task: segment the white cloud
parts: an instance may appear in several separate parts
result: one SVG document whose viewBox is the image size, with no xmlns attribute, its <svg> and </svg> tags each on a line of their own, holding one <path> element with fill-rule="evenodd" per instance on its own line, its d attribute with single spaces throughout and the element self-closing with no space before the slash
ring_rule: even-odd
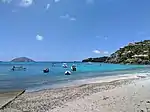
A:
<svg viewBox="0 0 150 112">
<path fill-rule="evenodd" d="M 39 35 L 37 35 L 36 38 L 37 40 L 41 41 L 45 38 L 43 36 Z"/>
<path fill-rule="evenodd" d="M 8 3 L 12 2 L 12 0 L 0 0 L 4 3 Z"/>
<path fill-rule="evenodd" d="M 99 39 L 102 38 L 100 39 L 108 40 L 108 36 L 100 36 L 96 35 L 98 36 L 94 37 Z"/>
<path fill-rule="evenodd" d="M 70 20 L 72 21 L 76 21 L 76 18 L 75 17 L 71 17 Z"/>
<path fill-rule="evenodd" d="M 70 15 L 68 14 L 64 14 L 66 15 L 60 16 L 60 18 L 65 19 L 71 18 L 70 17 Z"/>
<path fill-rule="evenodd" d="M 49 9 L 50 5 L 51 4 L 47 4 L 46 9 L 47 11 Z"/>
<path fill-rule="evenodd" d="M 99 50 L 94 50 L 93 52 L 97 54 L 100 54 L 102 52 Z"/>
<path fill-rule="evenodd" d="M 65 14 L 65 15 L 59 17 L 62 19 L 67 19 L 71 21 L 76 21 L 76 18 L 75 17 L 71 17 L 69 14 Z"/>
<path fill-rule="evenodd" d="M 109 52 L 107 51 L 102 52 L 105 54 L 109 54 Z"/>
<path fill-rule="evenodd" d="M 33 0 L 21 0 L 20 5 L 20 6 L 24 7 L 28 7 L 33 4 Z"/>
<path fill-rule="evenodd" d="M 55 3 L 59 2 L 61 0 L 54 0 Z"/>
<path fill-rule="evenodd" d="M 92 4 L 96 1 L 92 0 L 86 0 L 86 3 L 88 4 Z"/>
<path fill-rule="evenodd" d="M 110 52 L 106 51 L 94 50 L 93 53 L 100 54 L 110 54 L 108 53 Z"/>
</svg>

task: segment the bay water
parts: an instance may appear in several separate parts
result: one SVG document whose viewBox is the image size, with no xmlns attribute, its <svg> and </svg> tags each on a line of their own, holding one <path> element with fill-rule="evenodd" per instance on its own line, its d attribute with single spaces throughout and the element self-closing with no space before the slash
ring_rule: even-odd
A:
<svg viewBox="0 0 150 112">
<path fill-rule="evenodd" d="M 125 65 L 115 64 L 97 63 L 93 63 L 73 62 L 65 62 L 68 66 L 68 68 L 63 68 L 62 66 L 64 62 L 0 62 L 0 91 L 6 91 L 22 89 L 31 90 L 33 91 L 39 89 L 54 88 L 55 86 L 53 85 L 61 85 L 61 84 L 74 82 L 80 80 L 88 80 L 92 78 L 102 77 L 120 75 L 126 74 L 130 74 L 132 75 L 136 73 L 150 73 L 149 66 L 143 65 Z M 22 70 L 14 71 L 11 70 L 12 66 L 22 66 L 26 68 L 26 71 Z M 71 71 L 71 67 L 74 63 L 77 67 L 77 71 L 73 72 Z M 43 73 L 43 69 L 44 69 L 49 67 L 50 71 L 49 73 Z M 64 72 L 68 70 L 72 72 L 72 74 L 70 75 L 64 75 Z"/>
</svg>

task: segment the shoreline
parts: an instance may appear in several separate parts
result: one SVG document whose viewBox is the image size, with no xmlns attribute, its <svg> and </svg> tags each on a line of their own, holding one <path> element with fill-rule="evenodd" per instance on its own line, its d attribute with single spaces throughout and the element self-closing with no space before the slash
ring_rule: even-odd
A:
<svg viewBox="0 0 150 112">
<path fill-rule="evenodd" d="M 8 110 L 9 108 L 14 109 L 20 111 L 28 111 L 32 112 L 37 111 L 41 112 L 42 111 L 46 111 L 48 112 L 65 105 L 66 103 L 70 102 L 90 96 L 97 93 L 102 93 L 105 91 L 111 90 L 116 88 L 120 88 L 126 85 L 128 85 L 132 84 L 136 82 L 140 79 L 144 79 L 141 77 L 137 77 L 135 78 L 125 79 L 115 80 L 108 82 L 97 83 L 83 84 L 79 86 L 66 87 L 53 89 L 48 89 L 32 92 L 26 92 L 19 97 L 14 100 L 13 102 L 6 106 L 7 107 L 3 110 Z"/>
<path fill-rule="evenodd" d="M 137 73 L 131 74 L 127 73 L 127 74 L 120 75 L 110 76 L 96 77 L 92 78 L 80 79 L 67 82 L 58 84 L 54 84 L 50 86 L 49 85 L 45 86 L 46 85 L 42 86 L 33 88 L 27 89 L 26 90 L 27 93 L 36 92 L 46 90 L 58 89 L 65 88 L 74 87 L 83 85 L 87 84 L 100 83 L 108 83 L 112 81 L 119 80 L 124 80 L 122 79 L 126 80 L 133 79 L 138 79 L 140 77 L 148 77 L 146 76 L 150 75 L 150 73 Z"/>
</svg>

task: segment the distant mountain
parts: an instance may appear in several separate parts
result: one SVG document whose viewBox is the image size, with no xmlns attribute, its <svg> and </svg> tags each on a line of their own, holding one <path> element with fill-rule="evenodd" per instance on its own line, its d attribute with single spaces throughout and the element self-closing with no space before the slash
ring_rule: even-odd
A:
<svg viewBox="0 0 150 112">
<path fill-rule="evenodd" d="M 35 61 L 26 57 L 18 57 L 20 58 L 16 58 L 11 61 L 12 62 L 35 62 Z"/>
<path fill-rule="evenodd" d="M 98 62 L 111 63 L 126 64 L 150 64 L 150 40 L 145 40 L 143 41 L 138 42 L 130 43 L 128 45 L 121 48 L 112 54 L 108 57 L 90 58 L 83 60 L 83 62 Z"/>
<path fill-rule="evenodd" d="M 109 58 L 105 56 L 104 57 L 92 58 L 88 58 L 81 61 L 83 62 L 104 62 Z"/>
</svg>

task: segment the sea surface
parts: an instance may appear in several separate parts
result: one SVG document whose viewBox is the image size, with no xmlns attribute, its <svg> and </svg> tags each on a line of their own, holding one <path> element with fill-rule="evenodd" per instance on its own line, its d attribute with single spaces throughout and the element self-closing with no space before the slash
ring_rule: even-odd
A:
<svg viewBox="0 0 150 112">
<path fill-rule="evenodd" d="M 42 89 L 50 88 L 54 88 L 57 85 L 59 85 L 67 83 L 71 84 L 71 82 L 74 82 L 80 80 L 88 80 L 92 78 L 102 77 L 119 75 L 128 74 L 132 75 L 136 73 L 150 73 L 150 68 L 149 66 L 141 65 L 126 65 L 114 64 L 96 63 L 92 63 L 72 62 L 65 62 L 68 66 L 68 68 L 63 68 L 62 66 L 64 62 L 27 62 L 22 63 L 10 62 L 0 62 L 0 91 L 6 91 L 22 89 L 30 90 L 34 91 Z M 64 75 L 64 73 L 67 69 L 71 71 L 71 67 L 74 63 L 77 67 L 77 71 L 75 72 L 71 72 L 73 73 L 69 76 Z M 26 71 L 22 70 L 14 71 L 11 70 L 12 66 L 22 66 L 26 68 Z M 48 68 L 50 69 L 50 73 L 43 73 L 43 69 L 46 69 L 44 68 Z"/>
</svg>

